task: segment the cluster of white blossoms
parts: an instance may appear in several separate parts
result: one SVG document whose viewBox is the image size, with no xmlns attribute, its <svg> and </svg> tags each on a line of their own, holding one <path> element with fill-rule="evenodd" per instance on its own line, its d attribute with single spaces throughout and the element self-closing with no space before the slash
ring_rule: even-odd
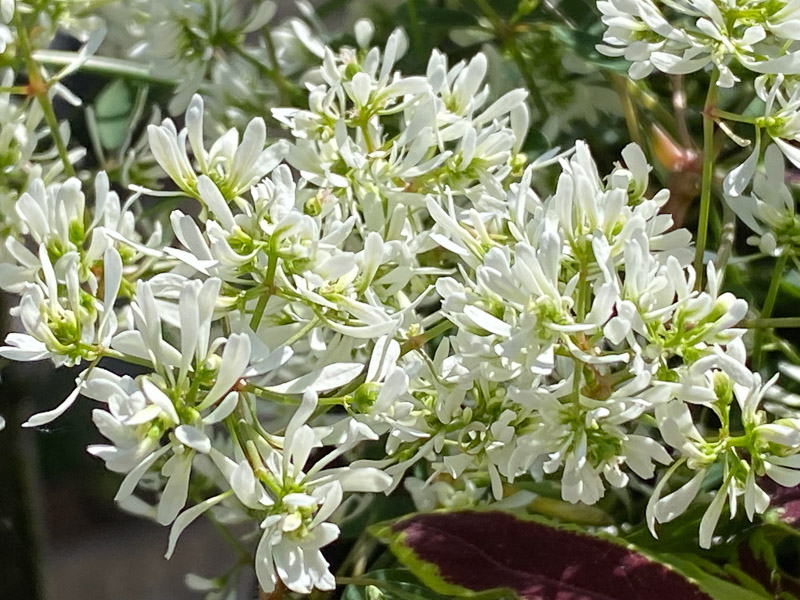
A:
<svg viewBox="0 0 800 600">
<path fill-rule="evenodd" d="M 650 193 L 649 165 L 640 147 L 630 144 L 611 173 L 602 178 L 585 142 L 528 163 L 521 149 L 529 124 L 525 90 L 514 90 L 491 102 L 483 53 L 450 66 L 445 55 L 434 50 L 424 75 L 404 76 L 396 68 L 409 43 L 403 31 L 394 31 L 384 48 L 370 47 L 374 26 L 364 19 L 355 25 L 356 48 L 318 47 L 322 66 L 308 74 L 309 109 L 277 108 L 271 112 L 292 139 L 268 144 L 266 122 L 258 117 L 209 141 L 205 102 L 193 93 L 204 79 L 209 46 L 175 65 L 183 82 L 176 103 L 187 106 L 184 129 L 168 119 L 147 128 L 150 151 L 164 173 L 157 191 L 140 189 L 123 203 L 102 172 L 94 181 L 91 211 L 78 178 L 33 178 L 14 204 L 13 233 L 6 235 L 0 287 L 21 297 L 14 311 L 24 332 L 9 334 L 0 356 L 15 360 L 50 360 L 57 365 L 87 364 L 70 396 L 55 409 L 30 417 L 27 426 L 45 425 L 63 413 L 82 394 L 100 403 L 92 419 L 108 443 L 89 448 L 110 470 L 125 475 L 115 499 L 171 527 L 168 556 L 185 528 L 207 510 L 226 523 L 249 523 L 259 586 L 267 594 L 281 584 L 297 593 L 334 589 L 336 582 L 320 549 L 336 540 L 352 494 L 391 493 L 403 482 L 420 506 L 529 503 L 524 482 L 553 481 L 566 502 L 594 504 L 611 488 L 653 489 L 645 518 L 651 529 L 682 514 L 709 480 L 717 487 L 700 526 L 700 545 L 708 547 L 725 504 L 733 515 L 741 501 L 748 519 L 765 511 L 770 500 L 759 484 L 764 476 L 784 486 L 800 484 L 800 419 L 786 413 L 775 419 L 759 406 L 769 387 L 747 366 L 740 322 L 749 310 L 745 302 L 721 290 L 721 278 L 709 263 L 703 289 L 692 266 L 691 235 L 662 211 L 669 192 Z M 605 43 L 626 50 L 641 66 L 686 73 L 713 61 L 725 75 L 729 56 L 754 69 L 786 71 L 795 58 L 791 39 L 778 50 L 758 36 L 766 27 L 779 38 L 792 32 L 791 3 L 766 2 L 750 16 L 730 17 L 728 2 L 669 2 L 669 10 L 689 14 L 698 31 L 668 27 L 655 3 L 614 1 L 599 3 L 606 16 L 618 14 Z M 204 43 L 230 43 L 271 19 L 271 3 L 261 3 L 253 16 L 227 12 L 228 2 L 170 0 L 159 9 L 149 48 L 168 62 L 189 34 L 217 32 Z M 147 193 L 183 195 L 192 206 L 169 214 L 170 236 L 139 219 L 138 199 Z M 757 173 L 749 226 L 786 229 L 771 209 L 788 201 Z M 782 176 L 782 145 L 768 148 L 766 179 Z M 553 193 L 541 192 L 538 171 L 557 164 L 561 171 Z M 107 357 L 137 365 L 136 376 L 112 372 Z M 733 27 L 738 43 L 730 47 L 713 36 L 720 27 Z M 169 29 L 177 13 L 185 29 Z"/>
<path fill-rule="evenodd" d="M 248 69 L 246 57 L 251 56 L 243 47 L 246 35 L 267 25 L 277 10 L 277 3 L 269 1 L 257 3 L 248 12 L 235 0 L 204 0 L 200 2 L 189 0 L 139 0 L 131 16 L 137 24 L 137 30 L 143 41 L 130 52 L 133 57 L 146 59 L 151 65 L 152 72 L 160 77 L 180 81 L 170 105 L 170 111 L 175 113 L 184 111 L 191 97 L 206 80 L 224 78 L 228 84 L 235 84 L 236 90 L 227 89 L 232 98 L 242 85 L 256 79 L 252 74 L 249 78 L 231 77 L 231 71 Z M 251 57 L 252 62 L 268 64 L 267 52 L 263 49 Z M 225 86 L 213 86 L 223 91 Z"/>
<path fill-rule="evenodd" d="M 655 69 L 664 73 L 679 74 L 694 73 L 712 64 L 718 70 L 720 87 L 731 87 L 739 80 L 731 66 L 732 61 L 755 73 L 773 73 L 794 74 L 800 72 L 800 4 L 795 0 L 749 0 L 745 2 L 726 0 L 600 0 L 597 4 L 607 29 L 597 50 L 606 55 L 623 57 L 632 63 L 629 72 L 632 78 L 639 79 L 648 75 Z"/>
<path fill-rule="evenodd" d="M 707 118 L 752 127 L 752 135 L 736 135 L 729 124 L 721 127 L 738 145 L 748 148 L 748 157 L 725 173 L 723 189 L 725 199 L 735 213 L 755 234 L 749 241 L 767 255 L 788 257 L 798 240 L 794 198 L 785 180 L 784 159 L 800 169 L 800 151 L 795 144 L 800 140 L 800 2 L 793 0 L 753 0 L 741 1 L 719 0 L 600 0 L 597 4 L 606 28 L 598 51 L 609 56 L 622 57 L 631 62 L 629 73 L 634 80 L 645 77 L 655 70 L 680 76 L 710 68 L 712 84 L 728 88 L 737 84 L 742 90 L 751 82 L 756 95 L 744 114 L 720 110 L 712 99 L 717 95 L 709 93 L 706 106 Z"/>
<path fill-rule="evenodd" d="M 629 308 L 624 313 L 618 303 L 615 316 L 603 327 L 604 334 L 614 344 L 624 334 L 609 328 L 612 322 L 632 316 L 644 338 L 667 335 L 653 346 L 636 337 L 627 365 L 635 368 L 633 376 L 623 377 L 627 387 L 637 380 L 644 364 L 647 380 L 637 392 L 652 402 L 653 423 L 670 452 L 667 472 L 659 479 L 648 504 L 646 517 L 650 529 L 683 513 L 700 492 L 711 468 L 722 466 L 722 482 L 700 523 L 700 545 L 708 546 L 726 502 L 733 517 L 742 499 L 747 518 L 764 511 L 771 500 L 758 481 L 765 476 L 784 487 L 800 484 L 796 398 L 772 386 L 777 375 L 767 383 L 744 365 L 747 359 L 741 330 L 733 329 L 748 308 L 729 294 L 718 295 L 718 277 L 709 263 L 708 290 L 689 298 L 695 274 L 687 268 L 685 282 L 678 262 L 651 257 L 650 275 L 639 280 L 647 287 L 654 285 L 674 303 L 674 309 L 656 303 L 653 322 Z M 800 69 L 800 3 L 793 0 L 698 0 L 657 1 L 600 0 L 598 4 L 606 28 L 599 52 L 631 61 L 629 76 L 639 80 L 655 70 L 679 76 L 709 68 L 712 74 L 704 112 L 704 154 L 714 154 L 714 121 L 725 121 L 753 130 L 753 135 L 738 136 L 725 122 L 720 128 L 740 146 L 750 149 L 744 161 L 725 172 L 722 184 L 724 199 L 738 218 L 756 234 L 747 239 L 765 255 L 779 257 L 760 317 L 769 317 L 786 261 L 795 256 L 800 228 L 785 160 L 800 168 L 800 152 L 794 144 L 800 140 L 800 91 L 797 74 Z M 729 88 L 742 81 L 737 74 L 751 78 L 756 97 L 743 115 L 718 108 L 715 85 Z M 703 182 L 704 201 L 709 199 L 717 165 L 707 159 Z M 699 426 L 694 404 L 712 411 L 715 427 Z M 699 328 L 680 313 L 704 306 Z M 693 475 L 676 487 L 670 482 L 688 470 Z M 656 283 L 663 267 L 669 284 Z M 626 263 L 623 290 L 632 272 Z M 760 352 L 764 340 L 757 336 L 755 352 Z M 791 364 L 781 369 L 797 376 Z M 635 325 L 625 325 L 625 332 L 637 330 Z M 644 256 L 638 259 L 639 266 L 648 263 Z M 636 298 L 648 298 L 638 290 Z M 772 399 L 761 408 L 764 397 Z"/>
</svg>

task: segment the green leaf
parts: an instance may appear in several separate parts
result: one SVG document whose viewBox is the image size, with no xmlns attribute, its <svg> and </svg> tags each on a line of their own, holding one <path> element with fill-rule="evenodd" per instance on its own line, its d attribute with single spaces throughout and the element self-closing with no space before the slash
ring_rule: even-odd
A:
<svg viewBox="0 0 800 600">
<path fill-rule="evenodd" d="M 448 597 L 432 592 L 418 581 L 408 569 L 380 569 L 366 573 L 357 579 L 364 580 L 363 584 L 349 584 L 343 591 L 342 600 L 370 600 L 367 589 L 370 586 L 377 587 L 388 600 L 444 600 Z"/>
<path fill-rule="evenodd" d="M 707 571 L 688 560 L 674 555 L 663 555 L 659 557 L 664 560 L 684 574 L 697 582 L 699 586 L 715 600 L 753 600 L 771 598 L 767 595 L 760 594 L 714 576 L 710 575 Z"/>
<path fill-rule="evenodd" d="M 134 106 L 135 93 L 124 80 L 115 80 L 109 84 L 99 93 L 94 105 L 95 114 L 98 126 L 98 133 L 101 144 L 106 150 L 114 150 L 122 146 L 126 138 Z"/>
<path fill-rule="evenodd" d="M 426 27 L 430 27 L 440 29 L 448 29 L 456 27 L 465 27 L 476 26 L 478 23 L 477 15 L 461 10 L 443 8 L 437 7 L 425 7 L 419 11 L 419 17 L 420 21 L 425 23 Z"/>
<path fill-rule="evenodd" d="M 624 59 L 604 56 L 597 51 L 595 46 L 603 41 L 601 36 L 587 31 L 574 29 L 561 25 L 553 25 L 550 29 L 552 35 L 568 49 L 587 62 L 603 69 L 623 74 L 627 73 L 630 63 Z"/>
</svg>

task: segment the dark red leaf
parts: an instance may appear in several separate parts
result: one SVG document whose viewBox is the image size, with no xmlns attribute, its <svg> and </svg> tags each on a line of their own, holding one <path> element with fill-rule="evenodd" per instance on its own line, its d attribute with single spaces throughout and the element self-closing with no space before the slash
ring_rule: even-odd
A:
<svg viewBox="0 0 800 600">
<path fill-rule="evenodd" d="M 771 508 L 778 509 L 779 519 L 788 524 L 796 527 L 800 526 L 800 486 L 789 488 L 780 486 L 768 479 L 764 478 L 759 483 L 769 495 L 771 499 Z"/>
<path fill-rule="evenodd" d="M 710 598 L 697 584 L 670 568 L 622 545 L 597 537 L 516 517 L 504 512 L 465 511 L 419 515 L 395 523 L 392 528 L 397 537 L 392 549 L 412 570 L 425 571 L 424 565 L 435 565 L 435 577 L 447 584 L 475 592 L 509 587 L 525 600 L 706 600 Z M 430 585 L 431 571 L 418 574 Z"/>
</svg>

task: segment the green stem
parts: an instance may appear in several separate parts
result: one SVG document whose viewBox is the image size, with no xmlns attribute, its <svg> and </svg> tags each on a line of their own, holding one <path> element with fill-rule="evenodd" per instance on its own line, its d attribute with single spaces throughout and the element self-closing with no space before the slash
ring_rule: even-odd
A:
<svg viewBox="0 0 800 600">
<path fill-rule="evenodd" d="M 784 317 L 782 318 L 761 318 L 744 321 L 740 323 L 740 327 L 752 329 L 788 328 L 796 328 L 800 327 L 800 317 Z"/>
<path fill-rule="evenodd" d="M 36 96 L 43 110 L 45 118 L 51 131 L 52 136 L 63 165 L 65 174 L 70 177 L 74 177 L 76 174 L 74 167 L 71 162 L 69 157 L 69 153 L 60 131 L 58 121 L 51 101 L 48 92 L 41 94 L 37 94 Z"/>
<path fill-rule="evenodd" d="M 407 0 L 407 6 L 409 15 L 411 35 L 417 52 L 421 57 L 426 53 L 424 39 L 420 25 L 419 18 L 419 14 L 416 0 Z"/>
<path fill-rule="evenodd" d="M 539 113 L 540 121 L 545 121 L 549 116 L 549 110 L 536 82 L 533 76 L 529 71 L 528 66 L 519 48 L 515 37 L 512 37 L 508 40 L 507 45 L 514 61 L 524 80 L 536 108 Z"/>
<path fill-rule="evenodd" d="M 23 21 L 21 11 L 16 11 L 15 20 L 20 52 L 25 60 L 30 90 L 36 98 L 41 106 L 52 137 L 64 167 L 65 174 L 70 177 L 75 177 L 75 170 L 70 160 L 68 150 L 60 131 L 58 122 L 49 93 L 49 85 L 44 79 L 38 64 L 34 57 L 27 28 Z"/>
<path fill-rule="evenodd" d="M 646 89 L 643 81 L 633 82 L 628 79 L 606 71 L 604 75 L 607 81 L 616 88 L 623 104 L 627 101 L 635 102 L 634 107 L 637 105 L 649 112 L 658 124 L 672 135 L 680 136 L 680 129 L 673 114 L 662 106 L 660 100 L 651 92 Z M 631 125 L 629 119 L 629 110 L 624 107 L 627 126 L 630 131 Z M 635 139 L 632 134 L 631 138 Z"/>
<path fill-rule="evenodd" d="M 769 320 L 774 308 L 780 286 L 781 279 L 788 260 L 788 253 L 784 253 L 778 259 L 775 264 L 772 275 L 769 288 L 762 308 L 759 320 Z M 764 334 L 764 329 L 759 329 L 756 334 L 754 342 L 753 360 L 752 363 L 754 369 L 758 369 L 761 365 L 761 361 L 763 356 Z"/>
<path fill-rule="evenodd" d="M 308 333 L 315 328 L 319 322 L 319 318 L 315 317 L 309 321 L 299 330 L 282 344 L 280 346 L 292 346 L 296 342 L 302 338 Z"/>
<path fill-rule="evenodd" d="M 719 109 L 715 107 L 711 110 L 711 115 L 714 117 L 726 120 L 750 124 L 755 124 L 757 118 L 751 117 L 747 117 L 731 112 Z"/>
<path fill-rule="evenodd" d="M 349 577 L 337 576 L 336 581 L 337 585 L 352 585 L 363 586 L 372 585 L 378 587 L 386 586 L 387 582 L 382 580 L 366 577 Z"/>
<path fill-rule="evenodd" d="M 493 8 L 488 0 L 474 0 L 483 13 L 491 22 L 495 35 L 504 42 L 505 47 L 510 53 L 524 81 L 539 114 L 540 121 L 545 121 L 550 114 L 545 101 L 539 90 L 538 86 L 528 67 L 530 63 L 525 60 L 519 47 L 515 33 Z"/>
<path fill-rule="evenodd" d="M 134 80 L 153 84 L 173 87 L 176 85 L 176 81 L 158 77 L 151 74 L 148 65 L 133 61 L 116 58 L 97 56 L 90 56 L 82 65 L 80 70 L 106 76 L 123 78 L 129 81 Z M 46 49 L 33 52 L 33 59 L 39 63 L 57 66 L 65 66 L 75 61 L 78 56 L 77 52 Z"/>
<path fill-rule="evenodd" d="M 19 95 L 27 95 L 30 89 L 26 86 L 12 86 L 10 87 L 0 87 L 0 93 L 5 93 Z"/>
<path fill-rule="evenodd" d="M 277 253 L 270 249 L 267 272 L 264 284 L 264 293 L 260 296 L 256 307 L 252 315 L 250 323 L 250 327 L 254 332 L 257 331 L 270 297 L 273 291 L 274 281 L 278 258 Z"/>
<path fill-rule="evenodd" d="M 626 124 L 631 141 L 641 146 L 642 142 L 636 111 L 627 83 L 627 79 L 621 76 L 614 74 L 609 74 L 610 79 L 617 91 L 622 106 Z"/>
<path fill-rule="evenodd" d="M 272 391 L 254 384 L 247 384 L 246 391 L 251 393 L 260 398 L 266 399 L 283 404 L 292 405 L 299 405 L 302 399 L 293 396 Z"/>
<path fill-rule="evenodd" d="M 703 162 L 700 207 L 694 266 L 696 274 L 696 287 L 699 291 L 703 286 L 703 259 L 707 241 L 711 202 L 714 168 L 714 120 L 713 113 L 718 93 L 717 82 L 719 75 L 718 69 L 714 68 L 710 80 L 703 113 Z"/>
<path fill-rule="evenodd" d="M 788 259 L 788 253 L 785 253 L 778 258 L 775 264 L 770 282 L 770 286 L 761 311 L 760 318 L 766 319 L 771 316 L 777 297 L 783 272 L 785 269 Z"/>
<path fill-rule="evenodd" d="M 275 84 L 278 87 L 282 104 L 287 105 L 291 104 L 292 95 L 290 87 L 280 67 L 277 57 L 276 49 L 270 27 L 266 26 L 262 29 L 269 58 L 272 65 L 272 72 Z"/>
<path fill-rule="evenodd" d="M 131 364 L 133 364 L 153 369 L 153 365 L 149 360 L 131 356 L 112 349 L 105 349 L 102 353 L 102 358 L 111 358 Z"/>
<path fill-rule="evenodd" d="M 429 341 L 446 332 L 454 326 L 454 324 L 447 320 L 443 320 L 433 327 L 418 335 L 413 336 L 407 339 L 401 346 L 401 356 L 402 356 L 413 350 L 420 349 Z"/>
</svg>

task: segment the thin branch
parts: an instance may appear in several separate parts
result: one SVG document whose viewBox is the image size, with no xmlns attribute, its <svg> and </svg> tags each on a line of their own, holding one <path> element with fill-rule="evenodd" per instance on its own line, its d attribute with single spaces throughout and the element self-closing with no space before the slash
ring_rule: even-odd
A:
<svg viewBox="0 0 800 600">
<path fill-rule="evenodd" d="M 714 68 L 710 80 L 703 113 L 703 158 L 702 181 L 700 204 L 700 210 L 697 233 L 694 266 L 696 274 L 696 289 L 702 289 L 703 281 L 703 259 L 707 241 L 711 202 L 714 168 L 714 119 L 712 114 L 715 106 L 718 92 L 717 81 L 719 77 L 719 70 Z"/>
<path fill-rule="evenodd" d="M 84 61 L 80 70 L 93 73 L 124 78 L 129 81 L 135 80 L 160 85 L 174 87 L 178 82 L 152 75 L 148 65 L 133 61 L 115 58 L 98 56 L 91 56 Z M 39 63 L 57 66 L 65 66 L 74 62 L 78 56 L 77 52 L 46 49 L 33 52 L 33 59 Z"/>
</svg>

